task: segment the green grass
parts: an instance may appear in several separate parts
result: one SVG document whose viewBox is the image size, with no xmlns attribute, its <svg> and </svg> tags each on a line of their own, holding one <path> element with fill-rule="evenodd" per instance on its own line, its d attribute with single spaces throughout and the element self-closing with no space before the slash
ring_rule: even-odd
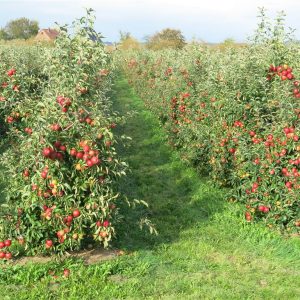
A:
<svg viewBox="0 0 300 300">
<path fill-rule="evenodd" d="M 3 295 L 2 299 L 230 299 L 300 299 L 300 241 L 295 239 L 286 239 L 270 231 L 261 224 L 250 225 L 243 221 L 243 208 L 237 204 L 228 204 L 224 199 L 224 190 L 216 189 L 206 178 L 200 178 L 193 169 L 186 166 L 166 144 L 163 131 L 155 117 L 145 109 L 141 101 L 128 86 L 125 80 L 121 79 L 116 82 L 114 97 L 117 109 L 123 114 L 133 110 L 138 111 L 119 131 L 132 137 L 131 147 L 126 148 L 120 147 L 123 156 L 130 164 L 132 171 L 121 183 L 121 190 L 130 198 L 143 199 L 149 203 L 149 209 L 141 208 L 126 214 L 126 223 L 119 228 L 119 240 L 115 245 L 131 253 L 113 260 L 87 267 L 79 260 L 71 260 L 43 265 L 31 265 L 24 267 L 10 267 L 0 271 L 0 287 Z M 156 226 L 159 236 L 151 235 L 145 230 L 141 231 L 135 226 L 140 217 L 149 217 Z M 55 270 L 59 273 L 66 267 L 71 268 L 71 276 L 67 279 L 58 278 L 54 281 L 48 274 L 48 270 Z"/>
</svg>

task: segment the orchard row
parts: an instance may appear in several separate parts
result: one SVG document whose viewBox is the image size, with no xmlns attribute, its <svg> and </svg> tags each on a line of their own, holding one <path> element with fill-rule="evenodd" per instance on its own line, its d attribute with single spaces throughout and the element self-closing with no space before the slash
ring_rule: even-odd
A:
<svg viewBox="0 0 300 300">
<path fill-rule="evenodd" d="M 124 54 L 126 62 L 123 67 L 129 81 L 144 100 L 147 107 L 157 115 L 167 130 L 170 144 L 180 151 L 182 158 L 194 165 L 199 171 L 210 175 L 213 180 L 223 186 L 230 187 L 230 201 L 240 201 L 246 205 L 242 213 L 248 222 L 261 219 L 271 228 L 276 228 L 283 232 L 300 234 L 300 123 L 299 82 L 300 84 L 299 46 L 293 43 L 287 44 L 278 38 L 262 37 L 261 42 L 251 44 L 246 47 L 217 50 L 204 46 L 190 45 L 183 51 L 168 50 L 156 51 L 131 52 Z"/>
<path fill-rule="evenodd" d="M 1 49 L 0 64 L 0 120 L 2 140 L 8 145 L 1 158 L 8 183 L 6 191 L 7 199 L 1 209 L 0 222 L 0 258 L 9 259 L 22 253 L 29 255 L 40 253 L 61 253 L 82 248 L 87 244 L 99 244 L 107 246 L 115 235 L 115 226 L 119 219 L 120 195 L 113 187 L 118 178 L 126 174 L 127 165 L 119 159 L 115 146 L 122 139 L 113 130 L 123 119 L 113 111 L 110 100 L 107 95 L 110 90 L 113 71 L 113 67 L 110 56 L 105 50 L 100 37 L 93 29 L 93 19 L 89 14 L 81 25 L 83 19 L 74 25 L 75 31 L 74 35 L 69 35 L 66 27 L 62 27 L 54 48 L 42 48 L 36 47 L 11 49 L 8 53 L 5 48 Z M 93 40 L 90 35 L 97 38 Z"/>
</svg>

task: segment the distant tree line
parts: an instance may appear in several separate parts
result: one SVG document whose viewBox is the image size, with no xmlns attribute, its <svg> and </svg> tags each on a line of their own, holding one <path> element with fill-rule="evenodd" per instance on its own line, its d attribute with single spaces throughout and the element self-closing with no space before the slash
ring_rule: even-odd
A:
<svg viewBox="0 0 300 300">
<path fill-rule="evenodd" d="M 136 39 L 128 32 L 124 32 L 120 31 L 120 39 L 116 49 L 125 50 L 134 49 L 136 50 L 144 48 L 154 50 L 159 50 L 167 48 L 178 49 L 182 49 L 187 43 L 185 38 L 181 31 L 176 29 L 166 28 L 152 35 L 144 37 L 146 43 L 141 43 Z M 228 48 L 237 47 L 243 47 L 247 44 L 243 43 L 238 43 L 232 38 L 226 38 L 223 42 L 214 44 L 210 44 L 200 40 L 201 41 L 194 40 L 189 43 L 194 44 L 199 44 L 199 43 L 208 45 L 212 47 L 216 47 L 221 50 Z"/>
<path fill-rule="evenodd" d="M 6 26 L 0 29 L 0 40 L 25 39 L 28 39 L 37 34 L 39 30 L 39 25 L 37 21 L 28 19 L 23 17 L 18 19 L 12 20 L 7 23 Z"/>
<path fill-rule="evenodd" d="M 146 40 L 145 46 L 149 49 L 156 50 L 167 48 L 179 49 L 183 48 L 186 43 L 185 39 L 181 31 L 176 29 L 166 28 L 152 35 L 145 38 Z M 118 47 L 123 50 L 134 49 L 140 49 L 141 47 L 140 43 L 134 38 L 133 38 L 129 32 L 124 32 L 120 31 L 120 41 Z"/>
</svg>

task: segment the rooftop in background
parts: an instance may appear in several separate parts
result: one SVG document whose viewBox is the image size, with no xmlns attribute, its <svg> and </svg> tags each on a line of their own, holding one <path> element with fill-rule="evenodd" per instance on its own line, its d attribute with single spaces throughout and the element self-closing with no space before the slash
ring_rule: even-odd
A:
<svg viewBox="0 0 300 300">
<path fill-rule="evenodd" d="M 51 41 L 55 40 L 59 33 L 57 30 L 48 28 L 49 29 L 42 29 L 40 30 L 35 38 L 36 40 Z"/>
</svg>

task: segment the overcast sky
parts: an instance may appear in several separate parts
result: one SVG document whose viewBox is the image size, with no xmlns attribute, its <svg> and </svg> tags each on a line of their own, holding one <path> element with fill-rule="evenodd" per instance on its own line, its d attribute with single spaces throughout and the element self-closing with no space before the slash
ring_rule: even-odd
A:
<svg viewBox="0 0 300 300">
<path fill-rule="evenodd" d="M 166 27 L 181 29 L 187 39 L 195 38 L 210 42 L 219 42 L 227 38 L 233 38 L 237 41 L 243 41 L 252 34 L 257 22 L 258 7 L 265 7 L 272 18 L 279 11 L 283 10 L 287 13 L 286 25 L 296 29 L 296 37 L 300 40 L 300 0 L 254 0 L 250 1 L 236 0 L 114 0 L 9 0 L 0 0 L 0 27 L 4 27 L 8 20 L 23 17 L 38 20 L 41 28 L 52 27 L 55 21 L 62 24 L 69 23 L 75 18 L 84 15 L 84 7 L 90 7 L 96 10 L 96 29 L 106 37 L 106 41 L 117 41 L 119 37 L 119 30 L 127 31 L 140 40 L 147 35 L 152 34 Z"/>
</svg>

